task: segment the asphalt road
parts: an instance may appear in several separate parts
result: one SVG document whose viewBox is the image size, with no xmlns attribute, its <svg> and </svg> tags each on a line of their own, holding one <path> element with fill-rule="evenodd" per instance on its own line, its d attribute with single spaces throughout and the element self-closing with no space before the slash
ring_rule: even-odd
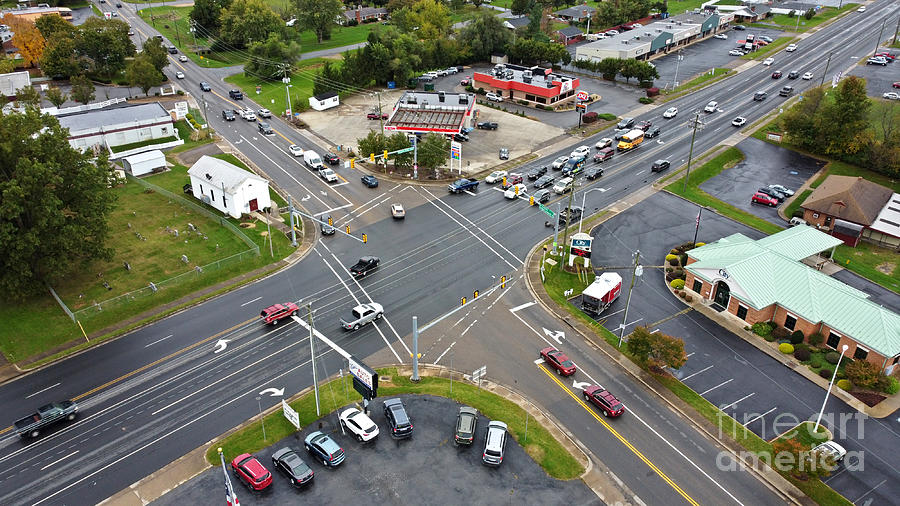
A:
<svg viewBox="0 0 900 506">
<path fill-rule="evenodd" d="M 8 435 L 0 444 L 6 450 L 0 475 L 0 502 L 94 504 L 257 413 L 255 398 L 264 387 L 284 387 L 288 396 L 310 384 L 306 335 L 296 324 L 267 330 L 255 320 L 260 308 L 278 300 L 297 300 L 314 304 L 317 328 L 359 357 L 388 353 L 398 361 L 408 356 L 411 316 L 418 315 L 420 323 L 431 321 L 458 306 L 459 298 L 494 286 L 501 275 L 519 272 L 526 252 L 549 232 L 543 225 L 545 216 L 522 201 L 508 201 L 485 186 L 476 194 L 447 195 L 442 187 L 410 187 L 386 184 L 370 190 L 357 183 L 358 173 L 341 167 L 342 184 L 329 186 L 310 173 L 285 151 L 290 143 L 313 149 L 317 145 L 273 117 L 274 136 L 258 137 L 255 125 L 222 122 L 217 110 L 251 105 L 249 100 L 237 103 L 226 99 L 228 87 L 206 75 L 200 67 L 175 62 L 188 70 L 186 82 L 195 89 L 199 80 L 209 80 L 215 91 L 206 94 L 213 126 L 313 213 L 331 210 L 340 228 L 349 223 L 353 234 L 368 233 L 369 245 L 341 235 L 323 239 L 303 261 L 258 283 L 240 289 L 0 387 L 0 403 L 20 407 L 10 420 L 35 406 L 58 399 L 78 397 L 84 408 L 81 420 L 27 445 Z M 704 117 L 705 127 L 694 146 L 695 154 L 710 149 L 735 132 L 729 121 L 739 113 L 752 121 L 778 104 L 777 99 L 752 103 L 751 94 L 762 86 L 772 95 L 782 84 L 769 78 L 770 68 L 759 66 L 673 102 L 683 113 L 667 123 L 659 139 L 607 162 L 607 174 L 585 189 L 603 189 L 587 195 L 587 209 L 607 207 L 658 176 L 648 171 L 653 159 L 667 157 L 677 166 L 686 162 L 690 132 L 684 125 L 687 113 L 716 98 L 722 110 Z M 800 68 L 822 75 L 824 52 L 835 50 L 830 69 L 846 68 L 871 45 L 883 19 L 896 24 L 895 3 L 872 4 L 865 17 L 851 16 L 805 39 L 801 49 L 787 57 Z M 591 448 L 615 474 L 640 483 L 643 497 L 672 498 L 677 492 L 667 483 L 643 478 L 653 473 L 634 474 L 636 458 L 604 459 L 606 445 Z M 369 298 L 386 305 L 386 320 L 351 334 L 343 334 L 335 327 L 338 314 Z M 874 472 L 841 474 L 832 480 L 852 498 L 862 496 L 862 489 L 880 485 L 872 479 L 898 476 L 891 464 L 883 464 Z M 340 267 L 352 264 L 363 252 L 383 257 L 382 271 L 356 285 Z M 685 467 L 663 440 L 649 440 L 641 449 L 668 469 Z M 480 353 L 500 357 L 519 336 L 505 329 L 491 329 L 482 339 L 493 343 Z M 878 444 L 876 455 L 896 446 L 896 428 L 878 423 L 865 432 Z M 512 384 L 542 403 L 550 380 L 534 375 L 533 381 Z M 679 220 L 677 215 L 657 213 L 648 218 L 654 226 L 693 227 L 693 216 Z M 534 347 L 497 368 L 502 371 L 533 367 Z M 404 223 L 395 223 L 386 216 L 389 201 L 401 200 L 410 212 Z M 323 350 L 322 374 L 332 374 L 344 364 L 335 354 Z M 684 486 L 704 497 L 716 493 L 696 477 L 684 477 Z M 741 479 L 727 476 L 715 480 L 728 490 L 747 490 Z M 614 248 L 631 240 L 634 230 L 624 230 L 610 242 Z M 660 110 L 655 110 L 637 119 L 659 120 Z M 569 408 L 549 402 L 550 406 L 570 417 Z M 219 339 L 229 340 L 225 351 L 215 352 Z M 705 439 L 687 431 L 688 439 L 699 442 Z M 853 40 L 832 35 L 852 31 Z M 548 154 L 548 161 L 571 150 Z"/>
</svg>

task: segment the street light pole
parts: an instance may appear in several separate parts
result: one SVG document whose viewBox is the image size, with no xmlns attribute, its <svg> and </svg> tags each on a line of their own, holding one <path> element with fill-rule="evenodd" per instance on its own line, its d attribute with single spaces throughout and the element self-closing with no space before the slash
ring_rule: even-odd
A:
<svg viewBox="0 0 900 506">
<path fill-rule="evenodd" d="M 813 434 L 816 433 L 819 425 L 829 396 L 840 364 L 841 360 L 848 348 L 848 345 L 843 345 L 841 353 L 830 382 L 826 394 L 822 407 L 818 416 L 813 430 Z"/>
<path fill-rule="evenodd" d="M 319 396 L 318 389 L 316 367 L 314 349 L 313 320 L 313 316 L 311 308 L 311 303 L 308 302 L 307 305 L 309 321 L 309 333 L 310 349 L 312 370 L 316 405 L 317 417 L 320 416 Z"/>
<path fill-rule="evenodd" d="M 582 231 L 582 224 L 586 215 L 585 211 L 586 207 L 585 208 L 586 196 L 587 194 L 593 191 L 599 191 L 601 188 L 594 188 L 583 191 L 582 196 L 583 196 L 582 203 L 582 218 L 579 222 L 579 227 L 578 232 L 581 233 Z"/>
<path fill-rule="evenodd" d="M 691 164 L 692 160 L 692 155 L 696 133 L 699 126 L 702 126 L 699 120 L 699 116 L 700 112 L 695 110 L 695 116 L 692 122 L 693 124 L 693 130 L 691 138 L 691 143 L 689 152 L 689 156 L 686 174 L 684 180 L 683 188 L 681 193 L 686 193 L 686 189 L 687 183 L 689 177 Z"/>
<path fill-rule="evenodd" d="M 825 76 L 827 75 L 827 71 L 830 64 L 830 60 L 833 54 L 833 51 L 829 53 L 828 59 L 827 59 L 825 68 L 823 72 L 822 78 L 820 83 L 820 87 L 825 85 L 824 84 Z"/>
<path fill-rule="evenodd" d="M 640 251 L 636 249 L 634 256 L 635 260 L 629 292 L 626 302 L 626 306 L 623 317 L 623 321 L 620 327 L 620 336 L 618 344 L 618 347 L 621 348 L 624 335 L 625 327 L 626 327 L 628 311 L 637 273 L 640 256 Z"/>
<path fill-rule="evenodd" d="M 678 87 L 677 75 L 678 77 L 679 62 L 683 60 L 684 58 L 682 51 L 679 51 L 679 53 L 676 58 L 676 64 L 675 75 L 674 80 L 673 89 Z"/>
</svg>

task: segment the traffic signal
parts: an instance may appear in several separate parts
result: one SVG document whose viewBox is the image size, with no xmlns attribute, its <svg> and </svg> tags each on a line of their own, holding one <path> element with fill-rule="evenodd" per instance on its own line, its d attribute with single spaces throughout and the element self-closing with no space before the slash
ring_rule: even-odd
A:
<svg viewBox="0 0 900 506">
<path fill-rule="evenodd" d="M 367 236 L 364 232 L 362 235 L 362 240 L 364 244 L 367 243 Z"/>
<path fill-rule="evenodd" d="M 350 234 L 350 225 L 348 225 L 350 224 L 346 225 L 346 233 L 349 234 Z"/>
<path fill-rule="evenodd" d="M 518 196 L 519 188 L 518 184 L 517 186 L 516 184 L 514 187 L 514 192 L 516 197 Z"/>
<path fill-rule="evenodd" d="M 466 297 L 461 297 L 461 306 L 463 306 L 465 305 L 467 301 Z"/>
<path fill-rule="evenodd" d="M 504 188 L 507 184 L 507 178 L 504 176 L 502 180 L 502 186 L 504 186 Z"/>
<path fill-rule="evenodd" d="M 388 151 L 385 149 L 383 152 L 383 156 L 385 163 L 386 163 L 388 156 Z"/>
<path fill-rule="evenodd" d="M 505 276 L 501 276 L 501 288 L 504 289 L 505 289 L 506 280 L 506 276 L 504 275 Z"/>
<path fill-rule="evenodd" d="M 370 162 L 374 163 L 375 161 L 375 157 L 374 153 L 371 153 L 370 156 Z"/>
<path fill-rule="evenodd" d="M 356 159 L 352 158 L 350 160 L 350 168 L 353 169 L 355 168 L 355 160 Z"/>
<path fill-rule="evenodd" d="M 535 204 L 534 197 L 535 196 L 531 196 L 529 200 L 531 206 L 533 206 Z"/>
<path fill-rule="evenodd" d="M 329 226 L 333 226 L 333 219 L 330 215 L 328 218 L 328 224 Z"/>
<path fill-rule="evenodd" d="M 477 299 L 477 298 L 479 294 L 478 290 L 474 290 L 473 299 Z"/>
</svg>

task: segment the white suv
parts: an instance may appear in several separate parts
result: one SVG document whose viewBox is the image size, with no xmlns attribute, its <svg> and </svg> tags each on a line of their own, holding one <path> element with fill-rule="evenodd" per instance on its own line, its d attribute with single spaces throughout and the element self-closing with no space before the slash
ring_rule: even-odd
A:
<svg viewBox="0 0 900 506">
<path fill-rule="evenodd" d="M 490 101 L 497 102 L 502 102 L 503 98 L 500 96 L 492 92 L 488 92 L 487 94 L 486 92 L 485 98 Z"/>
<path fill-rule="evenodd" d="M 508 171 L 495 171 L 485 178 L 485 182 L 489 184 L 493 184 L 502 181 L 502 179 L 508 175 Z"/>
<path fill-rule="evenodd" d="M 710 101 L 703 110 L 708 113 L 712 113 L 716 111 L 718 107 L 718 103 L 715 101 Z"/>
<path fill-rule="evenodd" d="M 590 146 L 583 145 L 578 147 L 570 154 L 570 158 L 586 158 L 590 153 Z"/>
<path fill-rule="evenodd" d="M 787 52 L 793 52 L 797 49 L 797 45 L 795 44 L 791 44 L 787 46 L 785 50 Z"/>
<path fill-rule="evenodd" d="M 507 424 L 498 420 L 489 422 L 485 440 L 485 445 L 483 453 L 483 462 L 485 465 L 498 466 L 502 463 L 507 437 Z"/>
<path fill-rule="evenodd" d="M 357 408 L 348 408 L 341 413 L 339 417 L 339 421 L 344 428 L 348 430 L 360 441 L 369 441 L 378 436 L 379 430 L 376 424 L 365 414 Z"/>
</svg>

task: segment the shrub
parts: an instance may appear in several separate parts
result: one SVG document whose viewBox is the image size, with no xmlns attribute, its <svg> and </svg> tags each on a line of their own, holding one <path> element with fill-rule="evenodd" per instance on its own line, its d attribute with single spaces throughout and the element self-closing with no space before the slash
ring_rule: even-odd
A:
<svg viewBox="0 0 900 506">
<path fill-rule="evenodd" d="M 789 338 L 791 334 L 789 330 L 783 327 L 777 327 L 773 329 L 773 334 L 776 338 L 780 340 Z"/>
<path fill-rule="evenodd" d="M 598 118 L 598 114 L 597 113 L 592 111 L 592 112 L 585 113 L 582 117 L 583 122 L 586 123 L 591 123 L 596 122 Z"/>
<path fill-rule="evenodd" d="M 358 25 L 358 21 L 355 19 L 351 19 L 350 21 L 349 19 L 347 26 L 350 27 L 356 26 Z"/>
<path fill-rule="evenodd" d="M 686 292 L 682 290 L 680 291 L 678 291 L 678 295 L 683 299 L 687 296 Z"/>
<path fill-rule="evenodd" d="M 878 386 L 882 376 L 884 376 L 883 372 L 876 365 L 864 360 L 855 360 L 847 364 L 845 368 L 845 372 L 849 380 L 854 384 L 861 388 L 868 389 L 874 389 Z"/>
<path fill-rule="evenodd" d="M 802 362 L 806 362 L 810 359 L 811 355 L 809 349 L 799 348 L 794 350 L 794 357 L 798 360 Z"/>
<path fill-rule="evenodd" d="M 189 113 L 185 115 L 185 118 L 190 121 L 194 119 L 193 115 L 190 113 Z"/>
<path fill-rule="evenodd" d="M 685 297 L 685 301 L 689 303 L 693 302 L 691 301 L 693 300 L 691 295 L 686 295 Z"/>
<path fill-rule="evenodd" d="M 797 344 L 802 343 L 805 339 L 805 337 L 802 331 L 798 330 L 797 330 L 792 333 L 791 332 L 790 339 L 791 343 L 796 345 Z"/>
<path fill-rule="evenodd" d="M 834 370 L 827 367 L 824 367 L 819 370 L 819 376 L 825 379 L 830 380 L 833 374 Z"/>
<path fill-rule="evenodd" d="M 609 113 L 602 113 L 598 115 L 598 118 L 607 121 L 611 121 L 617 119 L 616 115 Z"/>
<path fill-rule="evenodd" d="M 524 100 L 518 100 L 517 103 L 521 104 L 519 105 L 527 106 L 528 104 L 528 102 Z"/>
<path fill-rule="evenodd" d="M 481 95 L 485 95 L 486 93 L 486 92 L 483 87 L 479 87 L 477 90 L 477 93 Z"/>
<path fill-rule="evenodd" d="M 766 322 L 759 322 L 752 325 L 751 328 L 754 333 L 762 337 L 766 337 L 772 334 L 772 327 L 770 323 Z"/>
<path fill-rule="evenodd" d="M 666 261 L 670 261 L 675 259 L 678 257 L 674 254 L 670 254 L 672 253 L 668 254 L 667 254 L 665 258 Z"/>
<path fill-rule="evenodd" d="M 768 342 L 773 342 L 775 341 L 775 337 L 771 333 L 767 335 L 763 338 Z"/>
<path fill-rule="evenodd" d="M 883 387 L 883 392 L 889 395 L 897 394 L 900 390 L 900 380 L 892 376 L 888 376 L 886 384 L 884 388 Z"/>
<path fill-rule="evenodd" d="M 824 341 L 824 336 L 820 333 L 816 332 L 812 334 L 807 338 L 808 343 L 812 346 L 817 347 Z"/>
<path fill-rule="evenodd" d="M 676 256 L 681 253 L 677 248 L 674 248 L 670 250 L 670 254 L 673 256 Z"/>
<path fill-rule="evenodd" d="M 665 272 L 669 273 L 673 272 L 673 268 L 671 267 L 666 267 L 665 270 Z"/>
<path fill-rule="evenodd" d="M 695 247 L 700 247 L 705 245 L 707 243 L 701 242 L 697 242 L 695 245 Z"/>
<path fill-rule="evenodd" d="M 652 81 L 645 82 L 651 86 L 644 86 L 645 83 L 643 81 L 641 84 L 642 87 L 646 87 L 646 93 L 647 97 L 653 97 L 659 95 L 660 91 L 658 87 L 653 87 L 652 85 Z"/>
<path fill-rule="evenodd" d="M 679 264 L 677 259 L 678 258 L 673 255 L 672 254 L 673 258 L 669 260 L 668 261 L 669 265 L 673 266 L 678 266 Z"/>
<path fill-rule="evenodd" d="M 675 279 L 670 282 L 670 286 L 675 289 L 679 290 L 684 288 L 685 283 L 683 279 Z"/>
<path fill-rule="evenodd" d="M 786 354 L 790 354 L 794 353 L 794 346 L 789 343 L 781 343 L 778 348 L 781 353 Z"/>
<path fill-rule="evenodd" d="M 792 217 L 803 218 L 804 215 L 804 211 L 801 209 L 797 209 L 792 213 Z"/>
<path fill-rule="evenodd" d="M 813 358 L 812 358 L 809 365 L 813 368 L 818 369 L 822 367 L 822 362 L 820 358 L 819 357 L 815 357 Z"/>
<path fill-rule="evenodd" d="M 851 381 L 846 379 L 842 379 L 837 381 L 837 387 L 845 391 L 849 391 L 852 387 L 853 385 Z"/>
<path fill-rule="evenodd" d="M 646 97 L 641 97 L 638 101 L 642 104 L 649 104 L 653 103 L 653 99 Z"/>
<path fill-rule="evenodd" d="M 687 266 L 688 256 L 686 253 L 682 253 L 679 258 L 680 262 L 682 266 Z"/>
<path fill-rule="evenodd" d="M 840 359 L 840 355 L 839 353 L 835 351 L 830 351 L 832 352 L 828 352 L 825 356 L 825 360 L 829 363 L 833 365 L 837 364 Z"/>
</svg>

